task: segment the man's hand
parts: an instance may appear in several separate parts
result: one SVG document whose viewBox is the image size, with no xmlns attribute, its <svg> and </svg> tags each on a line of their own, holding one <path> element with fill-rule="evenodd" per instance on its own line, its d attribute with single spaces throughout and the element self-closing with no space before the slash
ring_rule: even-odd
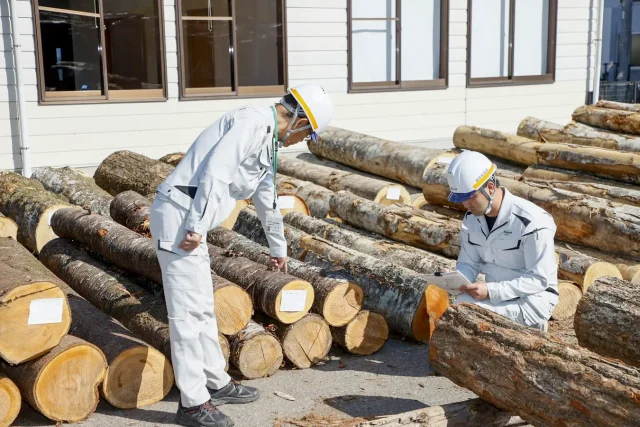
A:
<svg viewBox="0 0 640 427">
<path fill-rule="evenodd" d="M 459 291 L 467 293 L 477 300 L 485 300 L 489 298 L 487 284 L 483 282 L 479 282 L 468 285 L 460 286 Z"/>
<path fill-rule="evenodd" d="M 282 267 L 285 274 L 288 273 L 288 269 L 287 262 L 288 258 L 286 257 L 271 257 L 271 262 L 274 268 L 279 272 Z"/>
<path fill-rule="evenodd" d="M 178 247 L 188 252 L 191 252 L 197 248 L 200 244 L 202 237 L 200 234 L 194 232 L 188 231 L 185 238 Z"/>
</svg>

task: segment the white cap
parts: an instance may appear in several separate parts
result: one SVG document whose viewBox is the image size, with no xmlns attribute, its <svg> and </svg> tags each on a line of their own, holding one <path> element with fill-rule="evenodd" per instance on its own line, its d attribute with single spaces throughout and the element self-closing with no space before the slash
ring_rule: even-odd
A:
<svg viewBox="0 0 640 427">
<path fill-rule="evenodd" d="M 447 172 L 447 178 L 450 190 L 450 194 L 448 200 L 455 203 L 460 203 L 465 201 L 472 197 L 476 191 L 480 189 L 495 173 L 497 167 L 487 157 L 480 153 L 472 151 L 464 151 L 454 159 L 448 167 Z"/>
<path fill-rule="evenodd" d="M 317 135 L 327 128 L 333 117 L 333 104 L 328 94 L 321 86 L 309 84 L 303 84 L 298 86 L 290 88 L 288 91 L 296 100 L 308 119 L 313 130 L 312 137 L 317 141 Z"/>
</svg>

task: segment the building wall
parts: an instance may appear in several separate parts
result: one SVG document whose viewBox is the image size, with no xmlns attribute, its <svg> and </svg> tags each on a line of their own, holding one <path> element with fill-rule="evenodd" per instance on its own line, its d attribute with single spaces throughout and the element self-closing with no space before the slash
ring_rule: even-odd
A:
<svg viewBox="0 0 640 427">
<path fill-rule="evenodd" d="M 347 94 L 347 0 L 287 0 L 287 18 L 289 85 L 312 82 L 322 84 L 332 95 L 337 108 L 333 125 L 389 139 L 427 146 L 450 146 L 453 133 L 457 126 L 467 124 L 514 132 L 522 119 L 529 115 L 561 123 L 569 122 L 573 109 L 584 103 L 595 55 L 590 45 L 595 16 L 591 0 L 559 0 L 556 75 L 556 83 L 549 85 L 466 89 L 467 0 L 450 0 L 449 88 L 445 90 Z M 225 111 L 247 103 L 271 103 L 278 98 L 192 101 L 179 101 L 175 0 L 164 0 L 168 102 L 74 105 L 38 105 L 36 62 L 30 0 L 18 0 L 23 55 L 25 87 L 33 167 L 58 166 L 93 167 L 115 150 L 131 150 L 156 158 L 173 151 L 185 150 L 198 134 Z M 17 119 L 17 109 L 10 36 L 8 1 L 0 2 L 0 32 L 2 36 L 0 47 L 0 169 L 21 169 Z M 306 149 L 294 146 L 293 151 Z"/>
</svg>

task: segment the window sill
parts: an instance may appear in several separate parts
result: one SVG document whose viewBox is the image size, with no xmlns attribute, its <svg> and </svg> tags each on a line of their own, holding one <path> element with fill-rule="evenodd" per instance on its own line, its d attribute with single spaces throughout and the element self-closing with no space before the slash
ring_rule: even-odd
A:
<svg viewBox="0 0 640 427">
<path fill-rule="evenodd" d="M 135 103 L 165 102 L 169 99 L 164 96 L 162 97 L 157 97 L 149 98 L 151 97 L 139 98 L 103 99 L 81 98 L 52 98 L 41 100 L 39 101 L 39 105 L 45 106 L 54 105 L 69 105 L 92 104 L 112 104 Z"/>
<path fill-rule="evenodd" d="M 555 78 L 551 75 L 545 75 L 543 76 L 534 76 L 514 78 L 513 79 L 487 78 L 468 79 L 467 84 L 467 88 L 483 88 L 500 87 L 519 86 L 555 84 Z"/>
<path fill-rule="evenodd" d="M 283 92 L 279 94 L 270 94 L 266 93 L 260 94 L 243 94 L 239 95 L 233 94 L 223 94 L 219 95 L 203 94 L 199 95 L 197 94 L 181 95 L 179 98 L 180 101 L 203 101 L 222 100 L 245 99 L 267 99 L 280 98 L 287 94 Z"/>
<path fill-rule="evenodd" d="M 435 90 L 443 90 L 448 88 L 447 80 L 443 79 L 433 80 L 434 81 L 415 83 L 411 83 L 403 85 L 387 85 L 374 83 L 370 85 L 364 84 L 355 84 L 351 83 L 349 84 L 348 93 L 369 93 L 392 92 L 420 91 Z"/>
</svg>

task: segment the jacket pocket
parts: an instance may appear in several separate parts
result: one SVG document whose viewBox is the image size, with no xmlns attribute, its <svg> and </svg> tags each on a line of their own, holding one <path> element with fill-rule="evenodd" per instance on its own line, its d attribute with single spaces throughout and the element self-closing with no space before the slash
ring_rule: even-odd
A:
<svg viewBox="0 0 640 427">
<path fill-rule="evenodd" d="M 523 270 L 526 266 L 524 255 L 523 244 L 522 240 L 516 237 L 512 237 L 510 238 L 505 238 L 497 240 L 494 243 L 496 250 L 495 252 L 496 262 L 503 267 L 515 270 Z"/>
<path fill-rule="evenodd" d="M 190 252 L 188 252 L 178 247 L 181 242 L 170 240 L 158 240 L 158 250 L 172 253 L 176 255 L 185 256 L 194 256 L 201 255 L 203 250 L 203 246 L 202 241 L 199 247 Z M 206 239 L 206 236 L 202 236 L 202 239 Z"/>
</svg>

